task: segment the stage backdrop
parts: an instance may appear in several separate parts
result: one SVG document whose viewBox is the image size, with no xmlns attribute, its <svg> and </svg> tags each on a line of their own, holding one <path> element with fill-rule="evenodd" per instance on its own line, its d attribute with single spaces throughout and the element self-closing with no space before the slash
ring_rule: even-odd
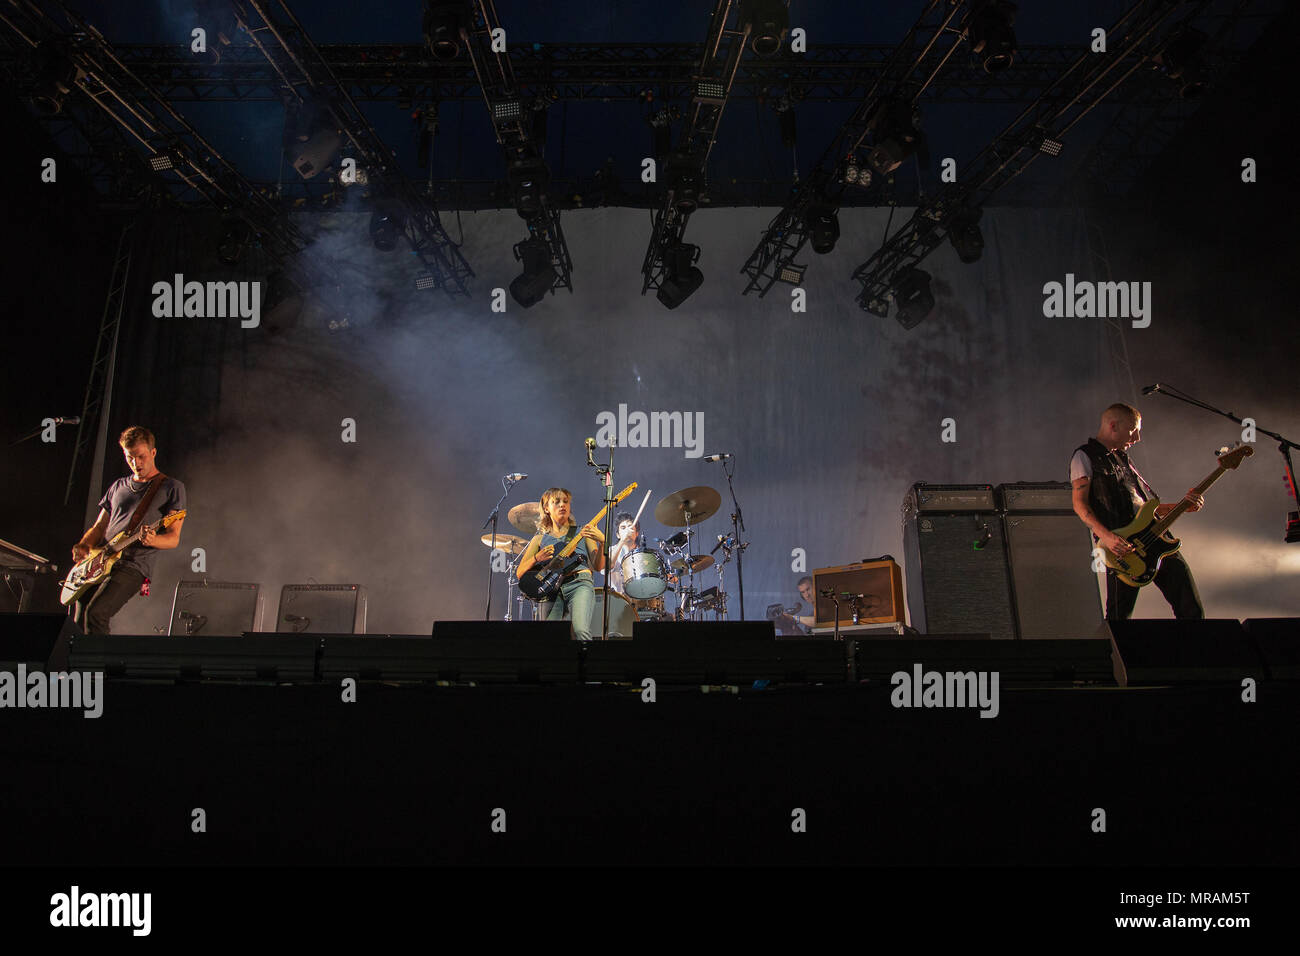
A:
<svg viewBox="0 0 1300 956">
<path fill-rule="evenodd" d="M 769 603 L 795 604 L 801 571 L 903 550 L 899 505 L 912 482 L 1065 481 L 1072 449 L 1095 432 L 1102 407 L 1134 396 L 1111 369 L 1101 319 L 1045 317 L 1043 285 L 1071 274 L 1093 280 L 1081 220 L 1071 211 L 988 210 L 983 220 L 986 249 L 979 263 L 963 266 L 947 244 L 925 261 L 939 305 L 912 331 L 858 309 L 851 273 L 882 242 L 888 210 L 845 210 L 838 247 L 827 257 L 804 251 L 806 303 L 798 312 L 790 286 L 777 284 L 766 297 L 742 296 L 742 266 L 774 210 L 700 210 L 686 238 L 701 245 L 704 286 L 674 312 L 639 292 L 651 217 L 644 211 L 604 208 L 564 213 L 575 285 L 525 312 L 506 295 L 507 312 L 492 312 L 493 288 L 505 289 L 520 270 L 510 251 L 525 229 L 513 211 L 443 216 L 476 273 L 468 301 L 413 289 L 418 263 L 404 248 L 385 255 L 371 247 L 365 211 L 303 216 L 299 223 L 317 237 L 311 253 L 336 276 L 336 285 L 262 314 L 258 328 L 242 329 L 238 318 L 155 318 L 152 282 L 266 278 L 263 266 L 221 267 L 195 224 L 156 223 L 136 284 L 125 347 L 138 371 L 122 384 L 113 427 L 138 422 L 158 429 L 160 467 L 187 483 L 190 509 L 181 549 L 161 556 L 151 598 L 132 602 L 113 623 L 118 633 L 147 633 L 165 626 L 176 581 L 194 577 L 192 549 L 203 548 L 208 579 L 262 583 L 270 626 L 283 583 L 360 583 L 370 592 L 369 631 L 427 633 L 433 620 L 483 616 L 490 555 L 478 539 L 507 472 L 527 472 L 501 510 L 505 510 L 555 484 L 571 489 L 579 522 L 598 511 L 601 493 L 582 446 L 607 421 L 669 412 L 691 427 L 663 437 L 671 447 L 618 447 L 615 486 L 638 482 L 629 511 L 651 490 L 642 527 L 652 539 L 672 533 L 653 519 L 654 504 L 668 493 L 699 484 L 719 490 L 723 506 L 701 526 L 697 551 L 707 552 L 730 524 L 732 505 L 722 467 L 701 458 L 721 451 L 735 455 L 734 487 L 746 522 L 746 616 L 760 618 Z M 1280 536 L 1285 504 L 1277 467 L 1265 445 L 1249 467 L 1219 484 L 1210 509 L 1179 526 L 1211 617 L 1300 613 L 1300 601 L 1275 583 L 1295 572 Z M 1240 436 L 1227 422 L 1149 402 L 1136 461 L 1166 498 L 1174 499 L 1212 467 L 1210 449 Z M 1268 393 L 1244 371 L 1225 378 L 1205 354 L 1182 364 L 1182 387 L 1205 385 L 1268 418 Z M 1153 325 L 1129 333 L 1138 374 L 1152 347 L 1177 349 L 1179 318 L 1162 312 L 1157 288 Z M 1168 615 L 1159 595 L 1147 588 L 1137 614 Z M 505 576 L 496 574 L 492 615 L 504 613 Z M 734 619 L 739 608 L 735 563 L 726 568 Z M 122 473 L 120 457 L 112 455 L 104 482 Z"/>
</svg>

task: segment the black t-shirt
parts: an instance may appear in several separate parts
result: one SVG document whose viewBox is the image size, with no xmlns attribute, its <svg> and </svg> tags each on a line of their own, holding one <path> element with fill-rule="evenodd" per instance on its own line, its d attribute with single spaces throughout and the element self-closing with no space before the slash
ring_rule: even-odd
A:
<svg viewBox="0 0 1300 956">
<path fill-rule="evenodd" d="M 99 503 L 99 507 L 109 513 L 109 522 L 105 532 L 105 542 L 110 540 L 129 526 L 133 515 L 151 482 L 138 483 L 127 476 L 114 482 Z M 186 509 L 186 493 L 184 485 L 174 478 L 165 477 L 142 518 L 141 524 L 154 524 L 161 518 L 174 512 Z M 124 552 L 118 564 L 133 567 L 148 579 L 159 550 L 137 544 L 130 545 Z"/>
</svg>

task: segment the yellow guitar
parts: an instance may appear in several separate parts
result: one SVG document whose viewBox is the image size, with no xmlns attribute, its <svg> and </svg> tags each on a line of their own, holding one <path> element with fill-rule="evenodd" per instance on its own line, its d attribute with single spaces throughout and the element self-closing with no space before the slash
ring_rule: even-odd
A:
<svg viewBox="0 0 1300 956">
<path fill-rule="evenodd" d="M 121 532 L 106 544 L 93 550 L 73 567 L 61 585 L 60 601 L 64 606 L 73 603 L 86 591 L 102 582 L 119 560 L 124 549 L 139 540 L 146 529 L 156 531 L 165 529 L 186 515 L 186 510 L 181 510 L 168 515 L 153 525 L 143 525 L 133 533 Z"/>
<path fill-rule="evenodd" d="M 1115 534 L 1129 542 L 1135 550 L 1119 558 L 1107 549 L 1102 548 L 1103 558 L 1107 566 L 1116 571 L 1121 580 L 1133 587 L 1140 587 L 1149 583 L 1154 579 L 1165 556 L 1179 550 L 1181 543 L 1169 533 L 1169 528 L 1188 508 L 1186 500 L 1177 503 L 1162 519 L 1156 519 L 1155 513 L 1160 503 L 1158 499 L 1153 498 L 1145 502 L 1133 521 L 1121 528 L 1114 529 Z M 1229 469 L 1236 469 L 1241 461 L 1253 454 L 1253 447 L 1243 444 L 1235 450 L 1218 455 L 1218 467 L 1194 488 L 1196 494 L 1202 494 Z"/>
</svg>

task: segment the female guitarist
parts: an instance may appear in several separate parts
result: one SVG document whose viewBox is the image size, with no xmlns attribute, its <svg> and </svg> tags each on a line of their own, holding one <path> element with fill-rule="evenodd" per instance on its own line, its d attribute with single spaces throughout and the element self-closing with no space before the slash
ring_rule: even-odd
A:
<svg viewBox="0 0 1300 956">
<path fill-rule="evenodd" d="M 590 525 L 578 530 L 570 514 L 571 494 L 567 489 L 551 487 L 541 497 L 542 514 L 538 522 L 539 532 L 530 542 L 521 559 L 516 574 L 520 579 L 539 562 L 547 562 L 575 536 L 580 535 L 582 539 L 574 551 L 574 556 L 582 555 L 582 565 L 563 579 L 560 592 L 551 604 L 547 620 L 571 619 L 572 632 L 575 639 L 588 641 L 592 638 L 591 615 L 594 604 L 594 588 L 591 570 L 603 571 L 605 567 L 604 536 L 596 527 Z"/>
</svg>

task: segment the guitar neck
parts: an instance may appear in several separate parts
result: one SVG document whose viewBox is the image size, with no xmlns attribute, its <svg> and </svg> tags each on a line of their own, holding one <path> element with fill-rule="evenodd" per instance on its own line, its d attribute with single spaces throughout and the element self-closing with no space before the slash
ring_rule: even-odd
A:
<svg viewBox="0 0 1300 956">
<path fill-rule="evenodd" d="M 1161 534 L 1169 528 L 1177 518 L 1184 514 L 1189 506 L 1185 497 L 1169 511 L 1164 518 L 1159 521 L 1153 529 L 1156 534 Z M 1228 470 L 1223 467 L 1219 466 L 1194 487 L 1193 491 L 1198 495 L 1202 494 L 1212 486 Z"/>
</svg>

